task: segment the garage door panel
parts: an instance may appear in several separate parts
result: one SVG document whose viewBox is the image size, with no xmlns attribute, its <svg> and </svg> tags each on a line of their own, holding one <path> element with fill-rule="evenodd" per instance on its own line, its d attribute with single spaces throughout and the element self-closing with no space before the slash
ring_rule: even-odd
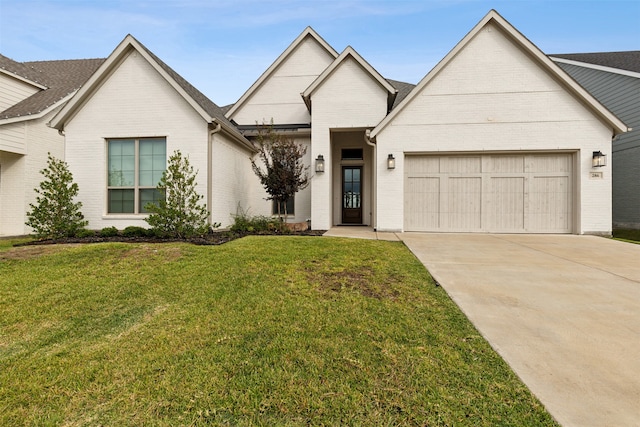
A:
<svg viewBox="0 0 640 427">
<path fill-rule="evenodd" d="M 455 157 L 441 157 L 441 166 L 440 172 L 445 173 L 480 173 L 482 170 L 482 156 L 457 156 Z"/>
<path fill-rule="evenodd" d="M 570 201 L 566 196 L 569 189 L 569 177 L 563 176 L 546 176 L 544 177 L 534 177 L 532 181 L 531 189 L 529 193 L 530 203 L 529 227 L 532 229 L 550 232 L 561 232 L 569 228 L 572 208 Z"/>
<path fill-rule="evenodd" d="M 494 177 L 489 179 L 490 185 L 489 195 L 487 193 L 487 226 L 490 231 L 515 231 L 524 229 L 525 225 L 524 213 L 525 177 Z"/>
<path fill-rule="evenodd" d="M 482 181 L 481 177 L 470 177 L 466 178 L 454 176 L 450 177 L 446 180 L 446 189 L 442 194 L 444 210 L 443 221 L 446 227 L 452 230 L 461 231 L 473 230 L 481 227 Z"/>
<path fill-rule="evenodd" d="M 487 160 L 485 168 L 485 172 L 490 173 L 523 173 L 525 169 L 525 156 L 521 155 L 494 155 L 490 156 L 486 156 Z"/>
<path fill-rule="evenodd" d="M 571 233 L 573 224 L 573 170 L 573 153 L 537 153 L 533 154 L 500 154 L 431 156 L 427 155 L 405 156 L 405 231 L 479 231 L 484 232 Z"/>
<path fill-rule="evenodd" d="M 407 191 L 415 197 L 405 197 L 405 229 L 409 229 L 423 231 L 437 229 L 440 227 L 439 221 L 440 215 L 440 178 L 434 177 L 410 177 L 407 181 Z"/>
</svg>

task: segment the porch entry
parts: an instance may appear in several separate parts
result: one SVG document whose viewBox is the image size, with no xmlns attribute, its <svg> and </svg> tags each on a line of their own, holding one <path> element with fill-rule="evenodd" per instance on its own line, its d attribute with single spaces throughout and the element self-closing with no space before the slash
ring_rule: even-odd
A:
<svg viewBox="0 0 640 427">
<path fill-rule="evenodd" d="M 347 224 L 362 224 L 362 166 L 342 166 L 342 223 Z"/>
</svg>

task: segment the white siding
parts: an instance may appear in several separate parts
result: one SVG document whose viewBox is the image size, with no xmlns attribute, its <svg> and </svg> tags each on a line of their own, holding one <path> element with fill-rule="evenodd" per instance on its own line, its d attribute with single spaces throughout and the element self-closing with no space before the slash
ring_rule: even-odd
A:
<svg viewBox="0 0 640 427">
<path fill-rule="evenodd" d="M 307 88 L 334 59 L 312 36 L 307 36 L 281 64 L 265 82 L 259 87 L 239 110 L 232 117 L 238 124 L 251 125 L 264 122 L 269 123 L 272 118 L 275 124 L 295 124 L 310 123 L 310 116 L 300 94 Z"/>
<path fill-rule="evenodd" d="M 557 149 L 578 152 L 575 174 L 576 207 L 573 221 L 575 232 L 608 234 L 611 230 L 611 168 L 603 168 L 603 179 L 590 179 L 592 152 L 600 150 L 607 155 L 611 152 L 611 131 L 554 79 L 535 63 L 498 28 L 490 24 L 476 35 L 425 87 L 378 136 L 378 230 L 402 230 L 404 216 L 403 189 L 404 153 L 471 152 L 494 151 L 504 153 L 535 150 L 550 152 Z M 398 160 L 396 170 L 388 171 L 383 166 L 382 156 L 392 152 Z"/>
<path fill-rule="evenodd" d="M 107 175 L 106 138 L 166 137 L 168 158 L 176 149 L 188 156 L 193 167 L 198 171 L 197 190 L 202 196 L 207 194 L 208 131 L 206 122 L 152 67 L 145 59 L 134 51 L 130 54 L 99 88 L 65 127 L 66 137 L 66 159 L 80 187 L 80 198 L 83 203 L 83 211 L 89 222 L 89 228 L 98 229 L 109 226 L 114 226 L 120 229 L 130 225 L 147 226 L 143 215 L 115 215 L 106 213 L 106 181 Z"/>
<path fill-rule="evenodd" d="M 324 156 L 326 163 L 325 173 L 315 175 L 312 184 L 312 228 L 317 229 L 328 229 L 335 223 L 333 206 L 337 202 L 332 199 L 332 188 L 340 177 L 339 159 L 331 153 L 331 129 L 345 130 L 350 128 L 363 129 L 376 126 L 387 114 L 387 91 L 375 80 L 351 57 L 343 61 L 334 72 L 311 96 L 313 117 L 312 132 L 312 149 L 311 158 L 315 159 L 320 153 Z"/>
<path fill-rule="evenodd" d="M 0 126 L 0 151 L 18 154 L 26 154 L 27 144 L 27 131 L 28 121 L 21 121 Z"/>
<path fill-rule="evenodd" d="M 39 172 L 47 166 L 47 152 L 59 159 L 64 159 L 64 138 L 58 134 L 57 130 L 47 127 L 46 124 L 56 112 L 52 112 L 42 118 L 8 125 L 0 127 L 0 136 L 4 136 L 5 128 L 19 129 L 23 137 L 24 155 L 0 150 L 0 235 L 17 235 L 28 234 L 33 231 L 25 225 L 26 213 L 30 210 L 29 203 L 35 203 L 37 194 L 33 190 L 38 187 L 43 177 Z"/>
<path fill-rule="evenodd" d="M 41 90 L 27 83 L 12 77 L 8 76 L 4 73 L 0 73 L 0 111 L 3 111 Z"/>
</svg>

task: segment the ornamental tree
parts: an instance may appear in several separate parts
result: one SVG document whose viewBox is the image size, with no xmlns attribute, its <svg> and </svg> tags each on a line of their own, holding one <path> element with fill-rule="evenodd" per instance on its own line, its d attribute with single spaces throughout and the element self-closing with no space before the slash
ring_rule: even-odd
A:
<svg viewBox="0 0 640 427">
<path fill-rule="evenodd" d="M 270 197 L 266 199 L 275 201 L 278 209 L 278 215 L 282 220 L 282 215 L 286 216 L 286 202 L 299 191 L 307 187 L 309 183 L 307 172 L 308 168 L 304 166 L 302 159 L 306 152 L 306 147 L 298 144 L 290 138 L 275 131 L 272 125 L 263 125 L 258 127 L 258 136 L 257 141 L 259 150 L 257 156 L 261 160 L 263 167 L 258 165 L 255 158 L 251 159 L 252 168 Z M 281 206 L 284 206 L 284 212 L 280 211 Z"/>
<path fill-rule="evenodd" d="M 170 158 L 166 169 L 163 173 L 157 190 L 163 194 L 158 203 L 149 203 L 144 207 L 150 214 L 145 220 L 158 235 L 177 238 L 190 238 L 204 235 L 211 229 L 208 221 L 209 213 L 206 207 L 199 202 L 205 197 L 196 192 L 196 180 L 197 172 L 190 164 L 188 157 L 183 157 L 180 151 L 176 150 Z"/>
<path fill-rule="evenodd" d="M 72 237 L 78 234 L 88 223 L 81 212 L 82 203 L 72 201 L 78 195 L 79 189 L 78 184 L 73 182 L 73 177 L 66 162 L 55 158 L 48 152 L 47 167 L 39 172 L 46 177 L 34 191 L 38 194 L 35 204 L 30 203 L 30 210 L 27 214 L 26 224 L 34 229 L 37 238 L 57 238 Z"/>
</svg>

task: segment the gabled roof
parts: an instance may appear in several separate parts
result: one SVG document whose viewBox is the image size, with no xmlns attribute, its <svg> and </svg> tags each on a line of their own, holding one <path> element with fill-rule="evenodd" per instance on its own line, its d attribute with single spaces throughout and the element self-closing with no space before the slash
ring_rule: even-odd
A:
<svg viewBox="0 0 640 427">
<path fill-rule="evenodd" d="M 588 108 L 606 123 L 611 126 L 615 134 L 622 133 L 628 130 L 627 126 L 583 88 L 521 33 L 493 9 L 426 75 L 403 101 L 372 130 L 370 137 L 375 138 L 422 90 L 426 86 L 438 75 L 440 71 L 448 65 L 486 25 L 493 23 L 503 30 L 512 41 L 529 54 L 532 59 L 542 68 L 556 77 L 567 90 L 583 101 Z"/>
<path fill-rule="evenodd" d="M 264 83 L 275 71 L 292 53 L 307 37 L 311 37 L 321 45 L 329 54 L 335 58 L 338 58 L 338 53 L 321 37 L 310 26 L 305 29 L 258 79 L 226 113 L 226 117 L 231 119 L 233 115 Z"/>
<path fill-rule="evenodd" d="M 302 96 L 310 112 L 311 110 L 311 94 L 324 83 L 346 59 L 351 58 L 357 62 L 373 79 L 379 83 L 381 87 L 387 90 L 388 94 L 387 107 L 387 111 L 391 110 L 398 91 L 390 82 L 385 79 L 366 61 L 350 46 L 346 46 L 348 47 L 332 62 L 330 66 L 326 68 L 302 94 Z"/>
<path fill-rule="evenodd" d="M 66 122 L 71 119 L 93 93 L 111 73 L 132 50 L 136 50 L 194 109 L 208 123 L 219 125 L 237 141 L 253 149 L 251 145 L 225 116 L 221 108 L 214 103 L 131 35 L 127 35 L 100 67 L 87 82 L 51 121 L 50 125 L 55 128 L 63 130 Z"/>
<path fill-rule="evenodd" d="M 590 68 L 600 69 L 607 71 L 615 72 L 640 78 L 640 51 L 622 51 L 618 52 L 579 53 L 569 54 L 559 54 L 549 55 L 554 61 L 584 66 L 591 66 Z M 575 64 L 576 62 L 581 64 Z"/>
<path fill-rule="evenodd" d="M 0 55 L 0 71 L 32 85 L 40 90 L 34 94 L 0 113 L 0 122 L 26 120 L 40 117 L 66 100 L 81 87 L 104 61 L 104 59 L 88 59 L 72 60 L 40 61 L 19 63 L 4 56 Z"/>
</svg>

